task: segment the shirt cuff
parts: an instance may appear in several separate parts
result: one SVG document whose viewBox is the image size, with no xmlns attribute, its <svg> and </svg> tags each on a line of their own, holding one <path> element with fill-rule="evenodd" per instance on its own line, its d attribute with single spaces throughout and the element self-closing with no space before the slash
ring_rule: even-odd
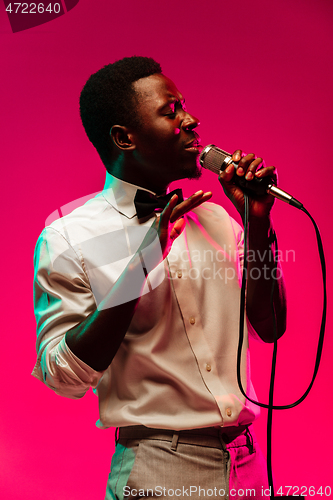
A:
<svg viewBox="0 0 333 500">
<path fill-rule="evenodd" d="M 100 372 L 96 371 L 76 356 L 67 345 L 64 337 L 60 342 L 54 351 L 55 361 L 58 366 L 61 367 L 61 372 L 69 376 L 71 380 L 75 380 L 86 383 L 94 389 L 97 385 L 104 372 Z"/>
<path fill-rule="evenodd" d="M 90 387 L 95 388 L 98 384 L 104 372 L 100 372 L 96 371 L 81 360 L 73 353 L 67 345 L 64 336 L 60 342 L 49 350 L 46 348 L 42 354 L 40 363 L 37 363 L 32 374 L 37 378 L 42 381 L 59 395 L 75 399 L 83 396 Z"/>
</svg>

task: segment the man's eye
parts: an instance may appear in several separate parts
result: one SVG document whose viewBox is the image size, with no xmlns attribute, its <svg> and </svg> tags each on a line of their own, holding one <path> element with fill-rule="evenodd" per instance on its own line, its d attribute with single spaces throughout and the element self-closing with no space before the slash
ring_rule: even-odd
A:
<svg viewBox="0 0 333 500">
<path fill-rule="evenodd" d="M 177 115 L 178 111 L 178 110 L 182 110 L 186 112 L 186 110 L 185 103 L 183 103 L 179 101 L 175 101 L 175 102 L 170 104 L 170 107 L 168 113 L 165 115 L 173 118 Z"/>
<path fill-rule="evenodd" d="M 177 113 L 176 106 L 172 105 L 169 109 L 167 113 L 166 112 L 166 116 L 175 117 Z"/>
</svg>

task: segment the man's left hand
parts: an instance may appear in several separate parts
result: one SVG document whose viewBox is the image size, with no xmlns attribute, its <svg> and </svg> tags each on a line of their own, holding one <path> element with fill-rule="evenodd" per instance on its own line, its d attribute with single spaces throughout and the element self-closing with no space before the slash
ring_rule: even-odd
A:
<svg viewBox="0 0 333 500">
<path fill-rule="evenodd" d="M 219 180 L 223 188 L 225 193 L 235 206 L 243 219 L 244 211 L 244 197 L 242 189 L 235 184 L 233 180 L 234 176 L 245 177 L 246 181 L 251 181 L 255 177 L 261 178 L 269 176 L 273 179 L 275 185 L 277 182 L 277 175 L 275 167 L 272 166 L 266 167 L 261 157 L 256 158 L 255 154 L 250 154 L 242 156 L 242 150 L 236 150 L 233 154 L 232 158 L 234 162 L 239 162 L 237 170 L 233 164 L 228 166 L 225 170 L 220 173 Z M 254 194 L 249 197 L 249 205 L 250 217 L 261 218 L 268 217 L 271 209 L 274 203 L 275 198 L 271 195 L 258 196 Z"/>
</svg>

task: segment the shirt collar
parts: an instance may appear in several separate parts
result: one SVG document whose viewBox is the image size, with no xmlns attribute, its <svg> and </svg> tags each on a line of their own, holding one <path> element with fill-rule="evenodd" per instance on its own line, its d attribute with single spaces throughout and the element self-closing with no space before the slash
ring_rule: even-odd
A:
<svg viewBox="0 0 333 500">
<path fill-rule="evenodd" d="M 130 219 L 136 216 L 136 209 L 134 204 L 134 200 L 137 190 L 140 189 L 147 191 L 155 195 L 157 194 L 145 188 L 140 187 L 117 178 L 113 176 L 108 172 L 106 172 L 106 178 L 105 183 L 102 194 L 108 203 L 114 207 L 118 212 Z"/>
</svg>

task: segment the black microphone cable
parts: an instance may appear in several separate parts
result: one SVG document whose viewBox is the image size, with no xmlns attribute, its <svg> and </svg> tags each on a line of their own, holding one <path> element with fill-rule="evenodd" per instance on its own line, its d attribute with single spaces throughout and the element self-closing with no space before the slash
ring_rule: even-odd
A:
<svg viewBox="0 0 333 500">
<path fill-rule="evenodd" d="M 322 353 L 324 338 L 326 320 L 327 304 L 326 277 L 326 267 L 322 242 L 318 227 L 311 215 L 302 205 L 300 209 L 309 217 L 315 229 L 322 271 L 323 287 L 323 305 L 322 318 L 318 342 L 315 364 L 312 378 L 308 387 L 301 397 L 293 403 L 286 405 L 273 405 L 273 398 L 276 366 L 277 352 L 277 325 L 273 299 L 275 284 L 275 278 L 273 277 L 270 297 L 270 301 L 273 321 L 273 335 L 274 345 L 272 358 L 271 373 L 269 392 L 269 400 L 268 404 L 261 403 L 250 398 L 246 393 L 243 387 L 241 379 L 241 355 L 244 337 L 245 303 L 247 279 L 248 256 L 249 204 L 249 200 L 248 196 L 244 191 L 244 258 L 241 293 L 240 308 L 239 339 L 237 357 L 237 379 L 240 390 L 244 397 L 256 405 L 268 409 L 267 424 L 267 471 L 270 490 L 270 497 L 275 499 L 272 472 L 272 418 L 273 410 L 283 410 L 293 408 L 302 402 L 310 392 L 316 377 L 319 367 Z M 274 253 L 273 258 L 274 266 L 272 272 L 277 270 L 277 240 L 274 232 L 273 242 L 274 244 Z"/>
</svg>

